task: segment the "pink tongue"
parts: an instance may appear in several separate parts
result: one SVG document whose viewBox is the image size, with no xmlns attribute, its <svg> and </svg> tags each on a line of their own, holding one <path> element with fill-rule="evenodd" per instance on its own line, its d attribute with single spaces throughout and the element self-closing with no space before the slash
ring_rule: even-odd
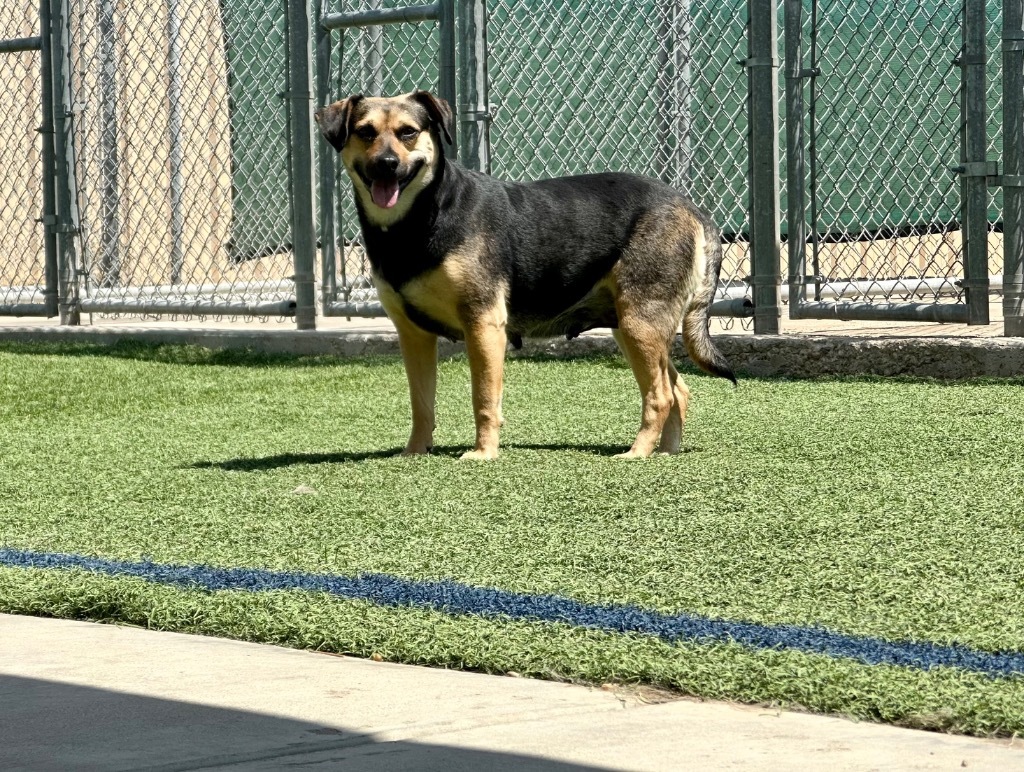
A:
<svg viewBox="0 0 1024 772">
<path fill-rule="evenodd" d="M 397 181 L 390 183 L 386 183 L 378 181 L 373 181 L 371 187 L 371 197 L 376 205 L 383 208 L 392 208 L 397 202 L 399 195 L 399 186 Z"/>
</svg>

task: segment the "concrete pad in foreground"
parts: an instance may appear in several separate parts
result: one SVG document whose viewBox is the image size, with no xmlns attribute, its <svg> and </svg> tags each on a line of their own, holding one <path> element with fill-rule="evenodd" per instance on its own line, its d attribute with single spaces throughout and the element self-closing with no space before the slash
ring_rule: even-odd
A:
<svg viewBox="0 0 1024 772">
<path fill-rule="evenodd" d="M 678 699 L 658 703 L 665 696 L 383 663 L 225 640 L 81 622 L 0 615 L 0 770 L 277 770 L 281 769 L 424 770 L 428 772 L 634 770 L 726 769 L 749 770 L 1024 770 L 1024 743 L 959 737 L 753 707 Z"/>
</svg>

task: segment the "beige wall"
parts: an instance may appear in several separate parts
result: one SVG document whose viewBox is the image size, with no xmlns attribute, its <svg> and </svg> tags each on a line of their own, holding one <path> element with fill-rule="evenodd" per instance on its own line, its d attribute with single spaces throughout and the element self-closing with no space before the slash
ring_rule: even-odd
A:
<svg viewBox="0 0 1024 772">
<path fill-rule="evenodd" d="M 103 167 L 112 157 L 104 151 L 101 78 L 102 61 L 97 1 L 73 0 L 77 25 L 73 53 L 76 87 L 75 133 L 82 229 L 82 254 L 94 283 L 102 277 L 104 225 L 116 228 L 120 284 L 132 286 L 167 284 L 171 277 L 171 143 L 169 133 L 167 3 L 113 0 L 116 32 L 117 202 L 114 211 L 104 210 Z M 270 257 L 231 266 L 225 247 L 231 224 L 230 146 L 227 78 L 219 4 L 216 0 L 181 1 L 182 168 L 183 284 L 285 278 L 292 273 L 289 254 Z M 8 172 L 0 180 L 0 285 L 25 284 L 42 280 L 42 242 L 40 226 L 31 222 L 41 208 L 39 144 L 34 128 L 39 124 L 38 55 L 30 52 L 0 59 L 0 161 Z M 26 21 L 21 31 L 4 29 L 3 35 L 34 34 L 36 0 L 14 0 Z"/>
<path fill-rule="evenodd" d="M 0 285 L 35 285 L 42 281 L 43 263 L 43 226 L 33 221 L 40 217 L 42 207 L 40 141 L 36 130 L 41 123 L 40 102 L 39 52 L 0 54 Z M 5 0 L 0 9 L 0 38 L 33 37 L 38 33 L 36 2 L 21 0 Z"/>
</svg>

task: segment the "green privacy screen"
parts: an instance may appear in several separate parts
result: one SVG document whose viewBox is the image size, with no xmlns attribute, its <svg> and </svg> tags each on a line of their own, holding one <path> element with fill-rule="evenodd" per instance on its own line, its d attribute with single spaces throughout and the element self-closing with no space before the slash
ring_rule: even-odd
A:
<svg viewBox="0 0 1024 772">
<path fill-rule="evenodd" d="M 650 174 L 687 190 L 732 235 L 747 233 L 746 73 L 738 61 L 746 57 L 746 0 L 629 0 L 489 0 L 489 65 L 495 118 L 491 128 L 493 172 L 504 179 L 524 179 L 615 169 Z M 959 69 L 952 63 L 962 40 L 959 2 L 879 3 L 862 0 L 820 0 L 818 10 L 818 62 L 816 135 L 818 232 L 838 238 L 859 238 L 870 232 L 957 227 L 960 205 L 958 180 L 948 169 L 959 162 Z M 290 243 L 286 109 L 279 95 L 286 89 L 285 0 L 222 0 L 229 71 L 233 192 L 232 256 L 241 260 L 286 249 Z M 333 33 L 332 99 L 360 91 L 391 94 L 437 85 L 437 31 L 432 23 Z M 990 50 L 998 54 L 998 7 L 990 7 Z M 804 49 L 810 52 L 810 2 L 804 4 Z M 334 10 L 359 10 L 366 2 L 339 2 Z M 355 237 L 350 216 L 343 225 L 346 239 Z M 373 68 L 374 51 L 380 51 L 382 66 Z M 780 59 L 784 56 L 780 10 Z"/>
<path fill-rule="evenodd" d="M 291 249 L 287 128 L 287 107 L 281 95 L 287 88 L 287 65 L 285 0 L 221 0 L 225 50 L 228 72 L 232 188 L 232 222 L 229 255 L 233 261 L 247 260 Z"/>
</svg>

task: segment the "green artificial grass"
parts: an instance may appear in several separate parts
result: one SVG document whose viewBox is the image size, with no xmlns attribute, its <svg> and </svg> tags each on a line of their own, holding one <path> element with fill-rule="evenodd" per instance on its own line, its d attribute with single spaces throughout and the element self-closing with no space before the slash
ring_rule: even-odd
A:
<svg viewBox="0 0 1024 772">
<path fill-rule="evenodd" d="M 466 584 L 769 624 L 818 625 L 849 634 L 1019 652 L 1024 648 L 1024 393 L 1019 381 L 948 383 L 919 380 L 741 380 L 741 386 L 687 373 L 693 396 L 681 454 L 636 462 L 613 459 L 633 440 L 639 421 L 639 395 L 629 370 L 617 359 L 508 361 L 502 457 L 493 463 L 459 463 L 473 438 L 468 369 L 463 359 L 441 362 L 435 455 L 410 459 L 394 457 L 407 438 L 410 419 L 404 373 L 398 358 L 359 360 L 277 357 L 176 347 L 3 345 L 0 353 L 0 547 L 160 562 L 345 574 L 377 572 L 413 579 L 450 579 Z M 997 678 L 945 668 L 924 672 L 789 651 L 752 651 L 736 644 L 694 644 L 536 623 L 460 617 L 414 608 L 388 608 L 304 592 L 204 592 L 69 571 L 0 568 L 0 610 L 126 622 L 423 663 L 578 680 L 648 682 L 703 696 L 797 706 L 883 721 L 982 734 L 1024 732 L 1024 677 Z"/>
</svg>

